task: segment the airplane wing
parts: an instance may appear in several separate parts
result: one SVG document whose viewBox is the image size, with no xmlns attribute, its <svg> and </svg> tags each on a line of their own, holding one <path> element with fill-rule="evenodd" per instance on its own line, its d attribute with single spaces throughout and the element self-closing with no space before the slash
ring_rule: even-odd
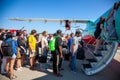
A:
<svg viewBox="0 0 120 80">
<path fill-rule="evenodd" d="M 8 20 L 21 21 L 34 22 L 46 22 L 44 23 L 49 22 L 58 22 L 56 23 L 60 22 L 58 23 L 63 23 L 67 20 L 61 19 L 49 19 L 35 18 L 9 18 Z M 72 23 L 83 23 L 85 24 L 91 21 L 89 20 L 68 20 Z"/>
</svg>

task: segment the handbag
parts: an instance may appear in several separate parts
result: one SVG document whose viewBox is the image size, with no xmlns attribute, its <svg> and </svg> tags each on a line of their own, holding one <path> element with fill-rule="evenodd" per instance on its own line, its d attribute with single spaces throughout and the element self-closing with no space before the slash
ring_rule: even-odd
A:
<svg viewBox="0 0 120 80">
<path fill-rule="evenodd" d="M 81 60 L 85 59 L 85 52 L 83 48 L 79 48 L 77 52 L 77 59 Z"/>
<path fill-rule="evenodd" d="M 47 61 L 47 57 L 43 55 L 41 56 L 39 56 L 38 62 L 41 63 L 46 63 Z"/>
<path fill-rule="evenodd" d="M 17 48 L 17 53 L 16 58 L 19 58 L 17 59 L 21 58 L 21 54 L 19 48 Z"/>
</svg>

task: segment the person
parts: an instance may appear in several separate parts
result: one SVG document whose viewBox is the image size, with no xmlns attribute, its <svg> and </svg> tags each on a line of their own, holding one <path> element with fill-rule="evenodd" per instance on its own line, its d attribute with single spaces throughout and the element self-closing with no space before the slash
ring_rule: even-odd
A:
<svg viewBox="0 0 120 80">
<path fill-rule="evenodd" d="M 48 46 L 47 35 L 48 35 L 47 31 L 43 31 L 42 35 L 43 35 L 41 42 L 42 48 L 42 55 L 47 56 Z"/>
<path fill-rule="evenodd" d="M 1 45 L 2 45 L 4 39 L 3 36 L 5 35 L 1 34 L 0 37 L 0 65 L 1 69 L 0 67 L 1 74 L 6 74 L 5 68 L 6 64 L 6 61 L 7 57 L 3 56 L 5 57 L 3 57 Z"/>
<path fill-rule="evenodd" d="M 106 20 L 107 28 L 106 28 L 108 32 L 108 36 L 110 39 L 114 39 L 117 40 L 118 38 L 115 27 L 116 27 L 116 23 L 115 25 L 116 21 L 116 17 L 117 11 L 119 7 L 119 3 L 117 2 L 115 3 L 114 4 L 114 5 L 108 16 Z"/>
<path fill-rule="evenodd" d="M 103 31 L 105 31 L 104 26 L 105 19 L 102 15 L 102 17 L 100 17 L 100 19 L 96 26 L 96 29 L 94 33 L 95 39 L 97 40 L 96 43 L 95 47 L 94 54 L 97 55 L 97 51 L 99 47 L 100 43 L 101 45 L 102 40 L 100 35 L 103 29 Z"/>
<path fill-rule="evenodd" d="M 3 28 L 0 28 L 0 35 L 6 32 L 5 31 Z"/>
<path fill-rule="evenodd" d="M 10 79 L 11 80 L 16 78 L 18 77 L 14 75 L 14 70 L 13 69 L 16 56 L 17 52 L 16 47 L 17 49 L 18 45 L 16 41 L 14 40 L 12 40 L 12 38 L 13 36 L 11 32 L 8 32 L 6 36 L 5 42 L 6 41 L 8 43 L 10 43 L 11 41 L 12 47 L 12 54 L 13 52 L 12 56 L 8 56 L 7 58 L 6 65 L 6 71 Z M 4 52 L 3 55 L 5 54 Z"/>
<path fill-rule="evenodd" d="M 55 52 L 53 52 L 53 71 L 54 75 L 58 77 L 62 77 L 63 75 L 59 73 L 59 70 L 58 70 L 60 66 L 60 59 L 64 58 L 63 57 L 62 52 L 62 38 L 61 40 L 62 31 L 61 30 L 57 30 L 56 35 L 57 33 L 57 37 L 55 41 Z"/>
<path fill-rule="evenodd" d="M 75 36 L 73 38 L 71 46 L 71 51 L 72 55 L 71 62 L 72 60 L 71 67 L 71 71 L 75 73 L 76 73 L 76 67 L 75 69 L 76 63 L 76 57 L 79 43 L 79 38 L 78 38 L 80 34 L 79 31 L 76 31 Z"/>
<path fill-rule="evenodd" d="M 63 36 L 64 38 L 62 31 L 60 35 L 60 37 L 59 35 L 56 39 L 59 37 L 62 39 L 62 44 L 61 42 L 62 48 L 62 55 L 65 55 L 63 54 L 67 53 L 67 43 L 68 42 L 64 41 Z M 59 55 L 59 61 L 58 70 L 60 71 L 65 69 L 63 67 L 62 69 L 63 56 L 61 57 Z M 59 33 L 59 30 L 58 31 Z"/>
<path fill-rule="evenodd" d="M 40 53 L 39 50 L 40 45 L 39 34 L 36 34 L 35 36 L 37 44 L 36 42 L 36 51 L 35 62 L 37 61 Z"/>
<path fill-rule="evenodd" d="M 23 30 L 22 32 L 25 39 L 26 37 L 27 39 L 27 30 Z"/>
<path fill-rule="evenodd" d="M 53 37 L 49 43 L 49 51 L 50 49 L 52 56 L 51 54 L 51 59 L 49 60 L 53 61 L 53 55 L 55 52 L 55 42 L 57 35 L 55 32 L 53 35 Z"/>
<path fill-rule="evenodd" d="M 74 33 L 72 33 L 71 32 L 70 37 L 68 40 L 68 44 L 66 45 L 68 45 L 69 57 L 69 63 L 70 61 L 69 66 L 71 66 L 71 61 L 72 53 L 71 55 L 72 51 L 71 53 L 71 47 L 74 35 Z"/>
<path fill-rule="evenodd" d="M 35 36 L 37 32 L 37 31 L 33 29 L 31 32 L 31 33 L 28 38 L 29 51 L 30 53 L 29 52 L 30 57 L 29 62 L 30 60 L 30 70 L 34 70 L 34 62 L 35 58 L 36 44 L 36 40 Z"/>
<path fill-rule="evenodd" d="M 84 45 L 84 41 L 82 39 L 82 35 L 80 31 L 80 36 L 78 37 L 79 43 L 78 49 L 77 52 L 77 59 L 82 60 L 82 63 L 83 65 L 86 59 L 84 58 L 86 58 L 85 55 Z"/>
<path fill-rule="evenodd" d="M 68 33 L 65 37 L 66 42 L 68 43 L 68 40 L 70 37 Z"/>
<path fill-rule="evenodd" d="M 17 70 L 21 70 L 19 69 L 22 68 L 24 61 L 24 60 L 26 53 L 26 47 L 25 49 L 26 45 L 25 46 L 26 42 L 27 41 L 25 41 L 23 33 L 21 33 L 23 32 L 19 33 L 18 38 L 17 40 L 19 49 L 20 49 L 21 59 L 19 57 L 18 60 L 19 64 L 18 65 Z"/>
<path fill-rule="evenodd" d="M 41 46 L 41 52 L 42 56 L 44 56 L 45 63 L 46 61 L 47 63 L 42 64 L 41 66 L 43 66 L 46 70 L 48 68 L 48 56 L 47 58 L 49 48 L 48 50 L 48 39 L 47 41 L 48 32 L 47 31 L 43 31 L 42 33 Z"/>
<path fill-rule="evenodd" d="M 23 30 L 22 33 L 24 37 L 25 43 L 25 48 L 27 51 L 28 45 L 27 41 L 28 37 L 27 30 Z"/>
<path fill-rule="evenodd" d="M 25 66 L 27 63 L 29 58 L 28 45 L 28 39 L 27 41 L 28 37 L 27 30 L 23 30 L 22 33 L 24 37 L 25 43 L 24 47 L 26 50 L 26 54 L 24 54 L 22 58 L 24 62 L 23 61 L 22 66 Z"/>
<path fill-rule="evenodd" d="M 49 48 L 51 52 L 51 55 L 55 50 L 55 41 L 57 34 L 55 33 L 54 32 L 53 37 L 50 41 L 49 44 Z M 52 51 L 53 51 L 53 52 L 52 53 Z"/>
</svg>

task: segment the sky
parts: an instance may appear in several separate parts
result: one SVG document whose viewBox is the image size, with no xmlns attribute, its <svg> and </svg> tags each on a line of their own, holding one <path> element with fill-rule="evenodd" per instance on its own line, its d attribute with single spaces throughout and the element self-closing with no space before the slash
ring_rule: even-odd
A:
<svg viewBox="0 0 120 80">
<path fill-rule="evenodd" d="M 29 32 L 33 29 L 35 29 L 40 33 L 45 30 L 49 32 L 47 33 L 52 33 L 56 32 L 57 29 L 61 29 L 64 33 L 65 31 L 64 24 L 60 25 L 60 23 L 54 23 L 34 22 L 30 22 L 12 21 L 8 20 L 8 18 L 37 18 L 54 19 L 75 19 L 86 20 L 90 20 L 94 21 L 98 18 L 109 9 L 113 6 L 114 2 L 120 1 L 118 0 L 0 0 L 0 28 L 11 29 L 21 29 L 23 26 Z M 79 26 L 84 29 L 87 26 L 83 24 L 72 24 L 72 26 Z M 75 31 L 75 28 L 70 29 L 73 31 Z"/>
</svg>

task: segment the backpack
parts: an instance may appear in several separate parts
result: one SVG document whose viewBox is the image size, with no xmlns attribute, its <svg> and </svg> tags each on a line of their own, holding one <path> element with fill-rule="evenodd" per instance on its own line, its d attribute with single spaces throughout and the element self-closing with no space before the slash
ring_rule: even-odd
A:
<svg viewBox="0 0 120 80">
<path fill-rule="evenodd" d="M 8 42 L 4 41 L 3 42 L 1 46 L 2 52 L 3 52 L 3 56 L 7 56 L 8 57 L 9 56 L 10 58 L 13 54 L 12 47 L 12 41 Z"/>
<path fill-rule="evenodd" d="M 38 44 L 39 45 L 37 46 L 41 48 L 42 46 L 41 40 Z"/>
<path fill-rule="evenodd" d="M 41 55 L 43 56 L 38 55 L 38 62 L 41 63 L 46 63 L 47 61 L 47 56 Z"/>
<path fill-rule="evenodd" d="M 51 51 L 55 51 L 55 43 L 57 36 L 55 37 L 51 40 L 49 44 L 49 48 Z"/>
<path fill-rule="evenodd" d="M 65 41 L 63 41 L 62 48 L 67 48 L 67 42 Z"/>
<path fill-rule="evenodd" d="M 77 59 L 81 60 L 85 59 L 85 53 L 84 48 L 78 48 L 77 53 Z"/>
</svg>

